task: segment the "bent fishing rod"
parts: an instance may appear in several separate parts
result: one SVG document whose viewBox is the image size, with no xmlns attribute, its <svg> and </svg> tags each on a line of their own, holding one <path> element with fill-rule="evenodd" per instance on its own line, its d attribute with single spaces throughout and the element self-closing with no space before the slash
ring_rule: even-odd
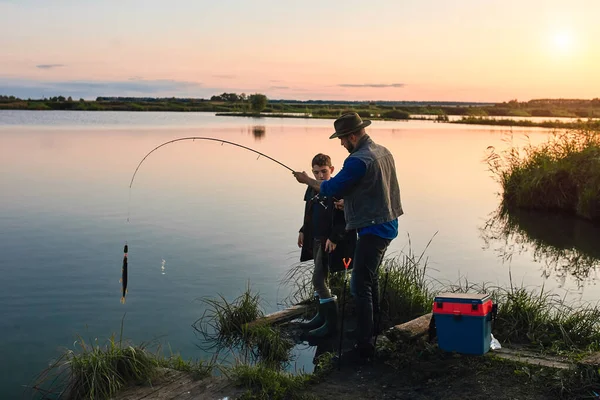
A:
<svg viewBox="0 0 600 400">
<path fill-rule="evenodd" d="M 255 153 L 259 155 L 257 159 L 262 156 L 293 172 L 293 169 L 279 161 L 263 153 L 249 147 L 230 141 L 209 137 L 191 136 L 193 137 L 185 137 L 171 140 L 157 146 L 145 155 L 136 168 L 132 176 L 129 186 L 129 193 L 128 208 L 127 221 L 129 224 L 131 195 L 131 189 L 137 173 L 143 162 L 155 151 L 162 147 L 176 142 L 192 140 L 192 141 L 201 140 L 220 142 L 222 145 L 226 143 Z M 122 292 L 121 303 L 125 304 L 125 296 L 127 292 L 128 270 L 127 260 L 128 254 L 128 245 L 126 240 L 124 248 L 124 253 L 122 271 L 122 276 L 120 281 L 122 284 Z"/>
<path fill-rule="evenodd" d="M 263 153 L 243 145 L 233 142 L 221 139 L 214 138 L 208 137 L 200 137 L 194 136 L 192 137 L 188 137 L 180 138 L 168 141 L 156 147 L 147 154 L 140 162 L 135 170 L 130 183 L 129 188 L 131 188 L 135 177 L 137 172 L 141 165 L 147 157 L 155 151 L 162 147 L 175 142 L 190 140 L 194 141 L 197 140 L 204 140 L 220 142 L 222 145 L 225 143 L 242 148 L 249 151 L 253 152 L 271 160 L 284 167 L 294 173 L 294 170 L 286 165 L 275 159 Z"/>
</svg>

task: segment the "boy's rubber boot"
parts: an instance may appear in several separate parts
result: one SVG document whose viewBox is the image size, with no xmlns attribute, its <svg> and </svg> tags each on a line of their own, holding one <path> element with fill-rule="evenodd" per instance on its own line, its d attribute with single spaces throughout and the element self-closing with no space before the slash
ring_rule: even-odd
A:
<svg viewBox="0 0 600 400">
<path fill-rule="evenodd" d="M 316 315 L 310 320 L 301 322 L 297 324 L 297 328 L 298 327 L 303 330 L 311 330 L 316 328 L 323 324 L 325 319 L 319 299 L 319 297 L 315 292 L 315 299 L 317 303 L 318 309 Z"/>
<path fill-rule="evenodd" d="M 307 337 L 308 342 L 316 340 L 328 338 L 337 332 L 338 316 L 338 312 L 337 299 L 334 295 L 329 301 L 320 304 L 320 311 L 324 314 L 325 318 L 324 323 L 320 326 L 308 332 Z"/>
</svg>

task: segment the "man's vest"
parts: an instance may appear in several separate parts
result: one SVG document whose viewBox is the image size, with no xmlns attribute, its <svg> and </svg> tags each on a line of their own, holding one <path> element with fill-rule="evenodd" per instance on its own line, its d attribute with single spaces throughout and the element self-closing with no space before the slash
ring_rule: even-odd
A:
<svg viewBox="0 0 600 400">
<path fill-rule="evenodd" d="M 379 224 L 393 220 L 403 214 L 394 160 L 392 154 L 383 146 L 374 143 L 369 136 L 365 135 L 358 143 L 356 147 L 349 157 L 354 157 L 363 161 L 366 165 L 366 173 L 350 192 L 344 195 L 344 209 L 346 220 L 346 230 L 356 229 Z"/>
</svg>

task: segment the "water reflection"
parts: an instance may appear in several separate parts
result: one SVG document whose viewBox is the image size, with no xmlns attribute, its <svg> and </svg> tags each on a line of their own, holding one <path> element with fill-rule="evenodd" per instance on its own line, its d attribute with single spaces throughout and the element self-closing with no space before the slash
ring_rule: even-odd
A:
<svg viewBox="0 0 600 400">
<path fill-rule="evenodd" d="M 261 125 L 257 125 L 252 127 L 252 133 L 256 141 L 260 141 L 261 140 L 265 137 L 266 133 L 266 127 Z"/>
<path fill-rule="evenodd" d="M 569 276 L 573 278 L 580 290 L 586 282 L 595 282 L 597 267 L 600 262 L 600 248 L 597 243 L 600 232 L 600 226 L 585 220 L 562 214 L 551 214 L 538 211 L 511 209 L 500 207 L 486 222 L 485 226 L 481 228 L 481 235 L 485 243 L 485 249 L 493 248 L 504 261 L 510 261 L 515 254 L 532 253 L 534 261 L 542 264 L 542 277 L 547 278 L 554 276 L 562 287 Z"/>
</svg>

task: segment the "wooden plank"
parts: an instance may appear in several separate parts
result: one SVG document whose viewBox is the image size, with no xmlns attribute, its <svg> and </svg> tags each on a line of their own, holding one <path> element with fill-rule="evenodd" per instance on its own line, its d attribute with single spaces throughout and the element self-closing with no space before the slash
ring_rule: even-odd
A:
<svg viewBox="0 0 600 400">
<path fill-rule="evenodd" d="M 581 360 L 581 364 L 587 365 L 595 367 L 600 367 L 600 352 L 595 352 Z"/>
<path fill-rule="evenodd" d="M 544 356 L 528 351 L 503 347 L 495 350 L 491 350 L 486 354 L 489 356 L 493 356 L 522 363 L 558 369 L 571 369 L 575 365 L 564 358 L 549 356 Z"/>
<path fill-rule="evenodd" d="M 113 400 L 176 400 L 219 399 L 226 397 L 232 399 L 241 394 L 243 390 L 234 386 L 234 384 L 225 377 L 210 377 L 199 380 L 193 378 L 193 374 L 185 372 L 172 371 L 169 379 L 163 381 L 159 384 L 155 384 L 151 388 L 147 386 L 131 387 L 118 396 Z"/>
<path fill-rule="evenodd" d="M 127 387 L 118 394 L 115 400 L 139 400 L 153 397 L 164 388 L 169 386 L 186 377 L 187 373 L 170 369 L 164 369 L 161 375 L 150 384 L 139 385 Z"/>
<path fill-rule="evenodd" d="M 234 399 L 243 392 L 243 389 L 237 388 L 234 386 L 232 382 L 223 377 L 214 377 L 198 383 L 195 387 L 190 387 L 187 391 L 173 395 L 173 397 L 169 400 L 181 400 L 222 399 L 226 397 L 230 399 Z"/>
<path fill-rule="evenodd" d="M 197 382 L 190 373 L 172 370 L 168 370 L 163 377 L 154 381 L 151 385 L 132 386 L 121 392 L 114 400 L 138 400 L 161 399 L 169 398 L 169 393 Z"/>
<path fill-rule="evenodd" d="M 404 341 L 410 341 L 422 337 L 428 333 L 430 321 L 431 321 L 432 313 L 428 313 L 405 323 L 397 325 L 389 329 L 385 332 L 385 336 L 393 342 Z"/>
<path fill-rule="evenodd" d="M 256 320 L 248 323 L 248 327 L 266 324 L 268 325 L 272 325 L 289 321 L 297 317 L 302 315 L 311 309 L 311 305 L 302 304 L 298 304 L 285 309 L 267 315 L 262 318 Z"/>
</svg>

